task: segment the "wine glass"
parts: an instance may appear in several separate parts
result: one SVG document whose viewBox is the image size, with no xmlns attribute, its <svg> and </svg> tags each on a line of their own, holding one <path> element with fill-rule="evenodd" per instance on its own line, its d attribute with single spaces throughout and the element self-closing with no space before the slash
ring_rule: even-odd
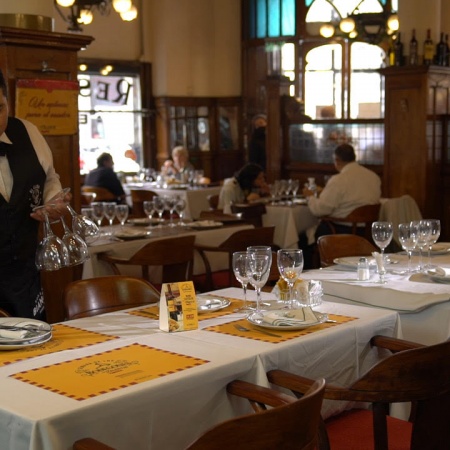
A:
<svg viewBox="0 0 450 450">
<path fill-rule="evenodd" d="M 428 220 L 422 220 L 418 221 L 414 221 L 414 223 L 418 224 L 418 237 L 416 245 L 419 250 L 419 263 L 418 272 L 424 272 L 425 268 L 423 262 L 423 251 L 428 245 L 428 241 L 430 237 L 431 231 L 431 222 Z"/>
<path fill-rule="evenodd" d="M 436 243 L 439 238 L 441 230 L 440 220 L 436 219 L 431 219 L 429 220 L 430 224 L 430 233 L 428 237 L 428 262 L 426 266 L 428 269 L 433 267 L 431 263 L 431 254 L 432 246 Z"/>
<path fill-rule="evenodd" d="M 93 216 L 93 208 L 81 208 L 81 214 L 79 214 L 74 210 L 70 204 L 67 204 L 67 208 L 72 216 L 72 230 L 80 235 L 84 240 L 88 237 L 96 237 L 100 234 L 99 229 L 95 222 L 92 220 Z"/>
<path fill-rule="evenodd" d="M 248 252 L 244 251 L 234 252 L 232 256 L 232 265 L 234 274 L 236 278 L 240 283 L 242 287 L 244 296 L 244 301 L 242 306 L 237 311 L 246 311 L 250 309 L 247 302 L 247 286 L 249 282 L 250 274 L 250 260 L 251 256 Z"/>
<path fill-rule="evenodd" d="M 154 201 L 150 201 L 148 200 L 143 202 L 143 207 L 144 213 L 148 216 L 150 223 L 151 224 L 155 210 Z"/>
<path fill-rule="evenodd" d="M 178 200 L 178 196 L 169 196 L 165 198 L 166 207 L 169 211 L 169 217 L 170 215 L 169 222 L 169 226 L 171 227 L 175 226 L 174 222 L 173 221 L 173 214 L 175 210 L 175 206 L 176 206 Z"/>
<path fill-rule="evenodd" d="M 259 254 L 267 255 L 269 259 L 269 264 L 271 267 L 272 261 L 272 250 L 271 246 L 257 245 L 255 246 L 249 246 L 247 247 L 247 251 L 248 253 Z"/>
<path fill-rule="evenodd" d="M 122 204 L 115 206 L 115 215 L 119 221 L 121 226 L 121 228 L 123 228 L 128 217 L 129 213 L 129 209 L 128 205 Z"/>
<path fill-rule="evenodd" d="M 89 257 L 89 253 L 88 248 L 86 243 L 79 234 L 70 230 L 65 221 L 62 215 L 60 219 L 64 230 L 64 234 L 62 240 L 67 248 L 69 255 L 69 259 L 68 266 L 72 266 L 84 263 Z"/>
<path fill-rule="evenodd" d="M 93 211 L 92 212 L 94 218 L 97 222 L 99 228 L 100 227 L 104 217 L 104 203 L 102 202 L 92 202 L 90 206 L 91 206 Z"/>
<path fill-rule="evenodd" d="M 405 250 L 408 256 L 408 273 L 412 272 L 411 262 L 412 254 L 413 249 L 416 247 L 418 236 L 418 224 L 413 222 L 403 223 L 399 224 L 399 240 L 403 249 Z"/>
<path fill-rule="evenodd" d="M 260 306 L 261 304 L 261 289 L 266 283 L 270 272 L 270 268 L 271 264 L 268 254 L 249 253 L 250 256 L 249 261 L 249 275 L 250 273 L 249 282 L 254 288 L 256 292 L 256 305 L 255 312 L 260 314 L 261 310 Z"/>
<path fill-rule="evenodd" d="M 393 235 L 393 226 L 392 222 L 377 221 L 372 223 L 372 237 L 376 245 L 380 248 L 381 254 L 384 260 L 384 252 L 385 248 L 389 245 L 392 239 Z"/>
<path fill-rule="evenodd" d="M 277 261 L 278 269 L 282 278 L 286 281 L 289 287 L 289 307 L 294 308 L 294 286 L 296 281 L 299 277 L 303 269 L 304 262 L 302 250 L 296 249 L 281 249 L 277 251 Z"/>
<path fill-rule="evenodd" d="M 34 208 L 35 211 L 41 209 L 44 216 L 44 236 L 37 247 L 35 258 L 35 263 L 38 270 L 54 271 L 69 265 L 69 253 L 67 248 L 63 241 L 57 236 L 52 231 L 47 210 L 52 205 L 45 205 Z"/>
<path fill-rule="evenodd" d="M 113 222 L 115 218 L 116 214 L 116 208 L 117 204 L 114 202 L 104 202 L 104 216 L 108 219 L 109 223 L 109 229 L 108 234 L 111 235 L 113 234 Z"/>
<path fill-rule="evenodd" d="M 181 198 L 178 198 L 178 200 L 175 206 L 175 211 L 176 211 L 178 215 L 180 220 L 179 224 L 180 226 L 184 226 L 184 220 L 183 222 L 184 214 L 185 210 L 187 205 L 185 200 Z"/>
<path fill-rule="evenodd" d="M 164 220 L 163 219 L 163 214 L 166 207 L 166 203 L 164 198 L 160 196 L 157 196 L 153 199 L 156 212 L 157 211 L 159 218 L 160 224 L 157 226 L 161 227 Z"/>
</svg>

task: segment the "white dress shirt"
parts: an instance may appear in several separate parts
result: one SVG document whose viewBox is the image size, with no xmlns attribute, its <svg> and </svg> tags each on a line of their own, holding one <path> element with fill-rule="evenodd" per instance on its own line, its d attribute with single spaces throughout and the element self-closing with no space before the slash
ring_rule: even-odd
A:
<svg viewBox="0 0 450 450">
<path fill-rule="evenodd" d="M 36 126 L 25 120 L 19 119 L 24 123 L 30 138 L 32 144 L 36 152 L 39 161 L 46 175 L 43 195 L 44 203 L 53 197 L 62 189 L 58 174 L 55 171 L 53 164 L 53 158 L 52 153 L 45 139 Z M 0 194 L 9 202 L 14 182 L 7 157 L 5 156 L 0 156 Z M 12 143 L 4 132 L 0 137 L 0 141 L 10 144 Z M 24 160 L 24 164 L 28 163 Z"/>
</svg>

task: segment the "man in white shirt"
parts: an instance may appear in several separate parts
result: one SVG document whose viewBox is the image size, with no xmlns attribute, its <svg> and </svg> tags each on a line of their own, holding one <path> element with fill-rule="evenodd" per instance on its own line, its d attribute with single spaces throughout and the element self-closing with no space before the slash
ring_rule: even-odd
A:
<svg viewBox="0 0 450 450">
<path fill-rule="evenodd" d="M 39 221 L 43 220 L 43 214 L 33 212 L 33 208 L 46 203 L 61 192 L 59 177 L 54 170 L 52 154 L 44 138 L 35 126 L 28 122 L 16 118 L 8 117 L 7 86 L 3 75 L 0 70 L 0 307 L 13 316 L 45 319 L 44 302 L 39 273 L 36 268 L 34 260 L 37 244 Z M 51 213 L 52 217 L 58 217 L 64 210 L 63 200 L 70 200 L 70 193 L 64 199 L 60 199 L 57 209 Z"/>
</svg>

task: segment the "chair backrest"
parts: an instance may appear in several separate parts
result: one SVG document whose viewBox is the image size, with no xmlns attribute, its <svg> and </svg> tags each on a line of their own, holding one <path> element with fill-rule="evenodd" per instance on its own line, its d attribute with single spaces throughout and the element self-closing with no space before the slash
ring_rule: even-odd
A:
<svg viewBox="0 0 450 450">
<path fill-rule="evenodd" d="M 396 245 L 396 247 L 387 250 L 392 251 L 401 250 L 401 244 L 398 237 L 398 225 L 401 223 L 407 223 L 413 221 L 422 219 L 422 214 L 414 198 L 409 195 L 403 195 L 403 196 L 387 199 L 382 202 L 380 211 L 379 220 L 382 221 L 389 221 L 393 223 L 393 241 Z"/>
<path fill-rule="evenodd" d="M 320 258 L 321 267 L 327 267 L 333 265 L 336 258 L 351 256 L 371 256 L 372 253 L 378 250 L 371 242 L 360 236 L 352 234 L 333 234 L 331 235 L 320 236 L 317 241 Z"/>
<path fill-rule="evenodd" d="M 159 302 L 160 297 L 160 293 L 147 281 L 137 278 L 122 276 L 108 276 L 82 280 L 78 280 L 70 283 L 65 287 L 64 294 L 64 302 L 65 316 L 66 320 L 97 315 L 99 314 L 121 310 L 151 303 Z"/>
<path fill-rule="evenodd" d="M 256 227 L 263 227 L 262 221 L 262 217 L 266 212 L 266 208 L 264 204 L 260 203 L 255 203 L 253 204 L 231 204 L 231 211 L 236 214 L 238 213 L 241 214 L 241 218 L 246 222 L 252 224 Z"/>
<path fill-rule="evenodd" d="M 0 317 L 9 317 L 10 315 L 9 313 L 4 310 L 0 308 Z"/>
<path fill-rule="evenodd" d="M 219 194 L 213 194 L 207 196 L 208 203 L 211 210 L 217 210 L 218 208 L 219 198 Z"/>
<path fill-rule="evenodd" d="M 307 394 L 301 398 L 293 401 L 288 400 L 284 401 L 271 402 L 270 391 L 277 392 L 270 389 L 264 390 L 268 397 L 261 399 L 258 394 L 255 398 L 249 389 L 252 385 L 241 381 L 233 382 L 228 386 L 228 392 L 249 399 L 251 403 L 259 404 L 263 403 L 273 407 L 271 409 L 259 408 L 260 412 L 235 418 L 219 424 L 202 435 L 199 439 L 189 446 L 187 450 L 209 450 L 213 448 L 219 448 L 241 450 L 265 450 L 282 449 L 311 450 L 316 448 L 318 431 L 324 386 L 324 379 L 316 381 Z"/>
<path fill-rule="evenodd" d="M 117 197 L 107 189 L 102 187 L 84 185 L 81 188 L 82 193 L 96 193 L 95 200 L 96 201 L 100 202 L 105 201 L 112 201 L 117 200 Z"/>
<path fill-rule="evenodd" d="M 159 195 L 155 192 L 150 190 L 132 189 L 130 192 L 132 204 L 132 215 L 135 217 L 145 217 L 146 215 L 143 208 L 143 202 L 152 200 L 155 196 Z"/>
</svg>

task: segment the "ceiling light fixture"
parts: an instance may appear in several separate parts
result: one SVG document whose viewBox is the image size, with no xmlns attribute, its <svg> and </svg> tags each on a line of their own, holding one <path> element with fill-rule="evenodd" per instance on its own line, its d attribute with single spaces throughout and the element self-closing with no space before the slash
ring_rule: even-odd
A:
<svg viewBox="0 0 450 450">
<path fill-rule="evenodd" d="M 119 14 L 122 20 L 127 21 L 134 20 L 138 14 L 137 8 L 132 4 L 132 0 L 54 0 L 55 6 L 59 14 L 64 21 L 69 24 L 68 30 L 74 32 L 83 32 L 81 25 L 87 25 L 92 22 L 94 17 L 93 14 L 96 11 L 103 15 L 107 15 L 113 9 Z M 70 8 L 68 16 L 59 8 Z"/>
</svg>

